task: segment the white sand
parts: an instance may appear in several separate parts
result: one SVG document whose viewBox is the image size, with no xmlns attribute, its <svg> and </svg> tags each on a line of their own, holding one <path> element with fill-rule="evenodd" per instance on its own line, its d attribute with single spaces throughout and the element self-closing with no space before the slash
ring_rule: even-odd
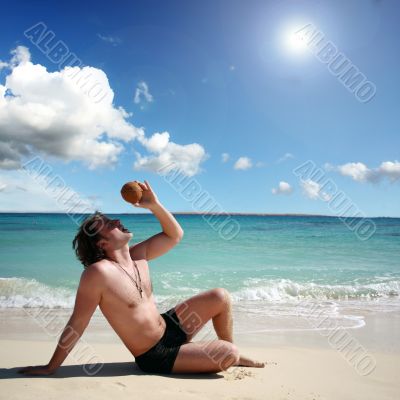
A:
<svg viewBox="0 0 400 400">
<path fill-rule="evenodd" d="M 267 366 L 263 369 L 237 367 L 218 374 L 194 375 L 151 375 L 141 372 L 133 362 L 131 354 L 120 344 L 93 344 L 91 349 L 104 359 L 104 365 L 96 375 L 88 376 L 85 372 L 82 363 L 76 363 L 70 356 L 54 376 L 46 377 L 26 377 L 16 373 L 17 367 L 42 364 L 48 359 L 54 349 L 54 342 L 0 340 L 0 373 L 1 383 L 0 398 L 5 399 L 98 399 L 172 399 L 349 399 L 397 399 L 400 392 L 399 369 L 399 355 L 376 353 L 372 354 L 378 363 L 375 370 L 367 376 L 361 376 L 336 350 L 301 348 L 257 348 L 253 347 L 241 348 L 243 353 L 268 362 Z"/>
<path fill-rule="evenodd" d="M 136 365 L 133 357 L 107 325 L 96 319 L 91 323 L 81 340 L 62 366 L 57 370 L 56 374 L 48 377 L 29 377 L 16 373 L 16 369 L 30 365 L 39 365 L 47 363 L 53 353 L 58 337 L 45 332 L 31 321 L 20 309 L 0 312 L 0 399 L 94 399 L 98 400 L 173 399 L 269 399 L 346 399 L 379 400 L 400 398 L 400 354 L 398 350 L 399 314 L 395 313 L 382 314 L 378 318 L 367 320 L 366 327 L 349 331 L 350 335 L 362 344 L 376 363 L 375 368 L 365 370 L 370 374 L 363 376 L 357 372 L 364 371 L 347 357 L 344 351 L 335 350 L 327 337 L 315 332 L 265 333 L 261 335 L 237 335 L 236 342 L 242 354 L 267 362 L 267 366 L 263 369 L 249 368 L 232 368 L 219 374 L 191 375 L 152 375 L 141 372 Z M 87 364 L 94 361 L 105 362 L 97 374 L 90 376 L 84 370 L 91 371 Z M 63 326 L 69 312 L 59 310 L 60 320 L 59 327 Z"/>
</svg>

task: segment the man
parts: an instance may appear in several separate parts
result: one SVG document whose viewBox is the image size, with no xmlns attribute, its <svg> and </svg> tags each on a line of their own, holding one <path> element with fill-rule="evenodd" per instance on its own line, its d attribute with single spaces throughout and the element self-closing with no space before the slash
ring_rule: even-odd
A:
<svg viewBox="0 0 400 400">
<path fill-rule="evenodd" d="M 129 248 L 129 242 L 133 235 L 118 219 L 112 220 L 97 212 L 83 223 L 72 243 L 77 256 L 85 268 L 80 280 L 73 312 L 60 338 L 56 349 L 49 363 L 44 366 L 22 368 L 20 372 L 35 375 L 45 375 L 54 373 L 70 352 L 86 328 L 95 309 L 98 305 L 105 317 L 134 357 L 137 364 L 143 371 L 161 373 L 187 373 L 218 372 L 234 365 L 257 367 L 263 367 L 264 363 L 257 362 L 239 355 L 237 347 L 233 344 L 231 302 L 228 292 L 221 288 L 212 289 L 192 297 L 160 315 L 153 296 L 148 261 L 160 256 L 168 251 L 181 241 L 184 234 L 183 230 L 172 214 L 163 207 L 148 182 L 138 183 L 143 190 L 142 199 L 133 206 L 149 209 L 158 218 L 163 231 Z M 191 340 L 211 318 L 218 340 L 191 342 Z M 72 336 L 71 329 L 76 333 Z"/>
</svg>

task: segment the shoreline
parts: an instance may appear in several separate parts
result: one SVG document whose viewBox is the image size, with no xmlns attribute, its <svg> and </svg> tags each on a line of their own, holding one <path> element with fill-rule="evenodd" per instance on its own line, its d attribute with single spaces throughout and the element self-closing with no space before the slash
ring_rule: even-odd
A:
<svg viewBox="0 0 400 400">
<path fill-rule="evenodd" d="M 287 326 L 274 326 L 275 316 L 263 316 L 264 325 L 270 328 L 257 330 L 256 323 L 252 324 L 252 319 L 243 319 L 243 314 L 239 314 L 234 311 L 233 317 L 234 339 L 236 344 L 248 347 L 302 347 L 328 350 L 335 347 L 337 338 L 344 337 L 370 351 L 397 354 L 400 358 L 400 343 L 397 338 L 400 331 L 400 310 L 396 310 L 384 312 L 371 312 L 364 310 L 361 316 L 363 323 L 358 326 L 350 326 L 342 325 L 340 320 L 324 318 L 311 322 L 315 325 L 307 325 L 302 322 L 302 328 L 298 328 L 298 318 L 293 316 L 286 318 Z M 55 345 L 72 312 L 72 308 L 27 308 L 2 308 L 0 312 L 0 340 L 32 340 L 42 342 L 50 342 Z M 123 344 L 98 308 L 81 338 L 90 343 Z M 193 341 L 215 340 L 217 338 L 210 319 L 195 337 Z"/>
</svg>

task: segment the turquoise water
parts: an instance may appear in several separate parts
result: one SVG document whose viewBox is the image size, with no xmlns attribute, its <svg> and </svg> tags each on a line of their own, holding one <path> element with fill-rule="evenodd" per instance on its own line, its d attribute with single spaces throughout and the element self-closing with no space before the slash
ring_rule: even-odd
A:
<svg viewBox="0 0 400 400">
<path fill-rule="evenodd" d="M 376 226 L 376 232 L 370 239 L 362 241 L 336 217 L 292 216 L 262 216 L 236 215 L 232 216 L 240 228 L 238 235 L 231 240 L 224 240 L 219 231 L 210 226 L 202 215 L 175 215 L 185 232 L 184 238 L 172 251 L 150 263 L 152 279 L 157 302 L 173 304 L 200 291 L 216 287 L 225 287 L 230 291 L 235 305 L 256 312 L 268 309 L 283 314 L 285 304 L 296 304 L 305 299 L 311 299 L 331 306 L 346 301 L 373 307 L 379 304 L 389 308 L 398 307 L 400 288 L 400 219 L 378 218 L 373 220 Z M 82 267 L 76 258 L 72 249 L 72 241 L 78 226 L 65 214 L 0 214 L 0 307 L 25 307 L 38 305 L 48 307 L 71 307 Z M 153 215 L 108 215 L 113 218 L 118 218 L 134 234 L 131 244 L 143 240 L 160 231 L 160 225 Z"/>
</svg>

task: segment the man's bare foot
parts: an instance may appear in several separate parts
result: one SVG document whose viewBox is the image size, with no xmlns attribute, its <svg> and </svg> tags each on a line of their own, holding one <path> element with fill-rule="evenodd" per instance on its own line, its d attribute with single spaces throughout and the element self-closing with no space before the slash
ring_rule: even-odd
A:
<svg viewBox="0 0 400 400">
<path fill-rule="evenodd" d="M 244 356 L 240 355 L 240 356 L 239 360 L 237 364 L 235 364 L 236 366 L 251 367 L 259 368 L 263 368 L 265 367 L 265 363 L 256 361 Z"/>
</svg>

